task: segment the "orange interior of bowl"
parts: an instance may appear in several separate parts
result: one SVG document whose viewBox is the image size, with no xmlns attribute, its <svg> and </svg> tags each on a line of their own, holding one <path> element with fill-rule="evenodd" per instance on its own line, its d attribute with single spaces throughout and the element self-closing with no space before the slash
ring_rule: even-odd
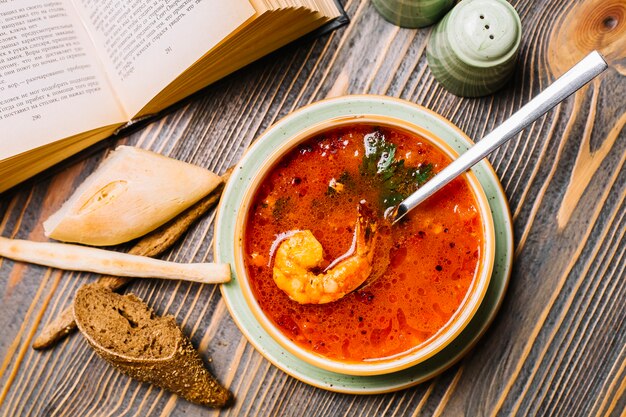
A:
<svg viewBox="0 0 626 417">
<path fill-rule="evenodd" d="M 387 373 L 403 369 L 427 359 L 443 348 L 460 333 L 478 308 L 488 286 L 494 259 L 494 230 L 488 203 L 478 181 L 471 172 L 465 175 L 470 185 L 480 212 L 483 231 L 483 247 L 478 264 L 478 270 L 458 309 L 447 322 L 437 332 L 424 342 L 406 351 L 380 359 L 362 362 L 348 362 L 329 359 L 299 346 L 287 338 L 266 315 L 260 307 L 252 291 L 243 259 L 243 239 L 246 221 L 250 208 L 251 201 L 262 181 L 278 160 L 286 153 L 302 142 L 322 132 L 342 126 L 357 124 L 380 125 L 407 132 L 425 139 L 451 158 L 455 158 L 457 154 L 452 148 L 426 130 L 403 121 L 387 117 L 375 116 L 359 116 L 334 119 L 317 125 L 288 140 L 268 158 L 263 167 L 253 180 L 248 190 L 237 219 L 236 260 L 235 269 L 240 280 L 243 293 L 248 304 L 257 319 L 268 333 L 280 343 L 284 348 L 305 361 L 331 371 L 357 375 L 369 375 Z"/>
</svg>

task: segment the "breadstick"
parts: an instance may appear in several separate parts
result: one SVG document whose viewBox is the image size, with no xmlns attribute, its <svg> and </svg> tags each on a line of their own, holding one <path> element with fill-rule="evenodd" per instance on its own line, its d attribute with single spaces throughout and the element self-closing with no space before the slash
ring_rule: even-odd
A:
<svg viewBox="0 0 626 417">
<path fill-rule="evenodd" d="M 137 278 L 155 278 L 179 280 L 209 284 L 224 283 L 230 279 L 230 268 L 228 264 L 205 263 L 177 263 L 114 251 L 70 244 L 51 242 L 38 242 L 0 237 L 0 256 L 19 261 L 37 264 L 66 270 L 83 271 Z"/>
</svg>

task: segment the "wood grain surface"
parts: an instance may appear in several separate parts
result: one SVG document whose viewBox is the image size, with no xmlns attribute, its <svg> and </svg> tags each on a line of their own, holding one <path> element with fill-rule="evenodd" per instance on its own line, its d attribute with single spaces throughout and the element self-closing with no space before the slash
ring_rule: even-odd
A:
<svg viewBox="0 0 626 417">
<path fill-rule="evenodd" d="M 433 380 L 393 394 L 362 396 L 338 394 L 310 387 L 275 368 L 249 345 L 229 316 L 217 286 L 153 280 L 133 283 L 128 287 L 162 314 L 173 314 L 205 358 L 211 370 L 237 397 L 234 407 L 220 411 L 195 406 L 161 390 L 133 381 L 113 369 L 93 353 L 81 336 L 73 335 L 51 350 L 35 351 L 30 345 L 42 327 L 70 305 L 77 287 L 98 278 L 94 274 L 72 273 L 0 259 L 0 416 L 272 416 L 527 416 L 626 416 L 626 201 L 626 79 L 626 2 L 622 0 L 513 0 L 524 27 L 518 68 L 512 82 L 495 95 L 480 99 L 462 99 L 444 92 L 429 72 L 424 53 L 430 29 L 411 30 L 394 27 L 379 16 L 368 0 L 345 0 L 345 7 L 352 20 L 350 25 L 320 38 L 290 45 L 213 85 L 197 97 L 130 135 L 105 141 L 107 150 L 124 143 L 152 150 L 222 173 L 239 159 L 250 142 L 274 122 L 300 106 L 326 97 L 355 93 L 385 94 L 419 103 L 447 117 L 477 140 L 567 69 L 575 60 L 595 48 L 605 53 L 611 69 L 490 157 L 509 199 L 515 229 L 515 259 L 512 279 L 502 307 L 489 331 L 462 361 Z M 107 153 L 99 150 L 60 170 L 0 195 L 0 235 L 24 239 L 45 240 L 41 224 L 99 164 Z M 212 212 L 208 213 L 162 258 L 193 263 L 212 259 Z"/>
</svg>

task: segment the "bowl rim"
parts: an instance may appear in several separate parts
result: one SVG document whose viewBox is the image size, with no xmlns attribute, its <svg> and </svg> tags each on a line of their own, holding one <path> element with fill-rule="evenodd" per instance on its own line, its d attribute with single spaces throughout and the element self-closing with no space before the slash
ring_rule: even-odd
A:
<svg viewBox="0 0 626 417">
<path fill-rule="evenodd" d="M 424 127 L 403 119 L 379 114 L 361 114 L 334 117 L 309 125 L 298 133 L 287 138 L 264 158 L 261 166 L 251 178 L 248 184 L 237 216 L 233 251 L 235 260 L 234 271 L 239 278 L 241 290 L 248 307 L 263 329 L 283 348 L 300 359 L 319 368 L 346 375 L 378 375 L 396 372 L 410 367 L 425 361 L 449 345 L 468 325 L 481 304 L 490 282 L 495 260 L 495 229 L 488 200 L 480 183 L 471 170 L 465 175 L 477 203 L 483 229 L 484 242 L 478 271 L 458 309 L 443 327 L 426 341 L 407 351 L 387 358 L 362 362 L 349 362 L 330 359 L 305 349 L 293 342 L 278 329 L 265 314 L 254 297 L 246 272 L 243 260 L 243 235 L 245 223 L 252 198 L 260 183 L 279 158 L 299 144 L 315 135 L 331 129 L 350 124 L 377 124 L 399 129 L 422 137 L 453 159 L 458 157 L 458 152 L 442 139 Z M 262 143 L 272 127 L 258 137 L 256 143 Z M 458 130 L 451 122 L 437 114 L 448 125 Z M 428 109 L 418 106 L 430 113 Z M 245 162 L 245 155 L 241 162 Z"/>
</svg>

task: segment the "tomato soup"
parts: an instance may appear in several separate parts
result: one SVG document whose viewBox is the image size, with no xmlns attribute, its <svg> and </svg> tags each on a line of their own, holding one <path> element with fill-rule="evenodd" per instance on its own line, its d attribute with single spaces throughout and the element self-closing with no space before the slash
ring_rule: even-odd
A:
<svg viewBox="0 0 626 417">
<path fill-rule="evenodd" d="M 411 350 L 429 339 L 445 326 L 461 306 L 478 271 L 478 264 L 484 244 L 483 229 L 476 199 L 466 178 L 458 178 L 414 210 L 400 222 L 392 226 L 384 217 L 385 210 L 396 204 L 448 164 L 451 159 L 422 137 L 397 129 L 364 124 L 355 124 L 332 129 L 307 139 L 277 161 L 255 191 L 246 220 L 244 234 L 244 262 L 254 295 L 261 309 L 283 334 L 303 348 L 331 359 L 349 362 L 360 362 L 388 358 Z M 336 301 L 325 304 L 300 304 L 290 299 L 273 281 L 274 252 L 281 240 L 293 230 L 310 230 L 323 247 L 325 267 L 349 251 L 353 241 L 359 203 L 366 205 L 376 219 L 375 244 L 371 275 L 363 286 Z"/>
</svg>

